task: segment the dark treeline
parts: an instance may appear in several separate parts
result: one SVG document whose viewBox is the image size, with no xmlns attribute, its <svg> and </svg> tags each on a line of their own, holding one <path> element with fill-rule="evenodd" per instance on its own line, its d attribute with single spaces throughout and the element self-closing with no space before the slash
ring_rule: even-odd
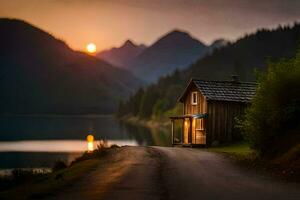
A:
<svg viewBox="0 0 300 200">
<path fill-rule="evenodd" d="M 169 75 L 160 78 L 158 82 L 140 90 L 129 98 L 126 102 L 120 102 L 118 113 L 119 116 L 133 115 L 142 118 L 160 117 L 166 115 L 173 114 L 180 111 L 180 106 L 176 106 L 177 99 L 183 90 L 188 80 L 192 77 L 211 80 L 224 80 L 229 79 L 230 75 L 234 74 L 239 75 L 241 81 L 255 81 L 255 70 L 266 71 L 266 61 L 277 61 L 283 58 L 290 58 L 295 56 L 297 47 L 299 46 L 300 32 L 300 24 L 296 22 L 293 26 L 279 27 L 273 30 L 262 29 L 253 34 L 247 35 L 240 39 L 221 48 L 217 49 L 211 54 L 199 60 L 184 70 L 180 71 L 176 71 Z"/>
</svg>

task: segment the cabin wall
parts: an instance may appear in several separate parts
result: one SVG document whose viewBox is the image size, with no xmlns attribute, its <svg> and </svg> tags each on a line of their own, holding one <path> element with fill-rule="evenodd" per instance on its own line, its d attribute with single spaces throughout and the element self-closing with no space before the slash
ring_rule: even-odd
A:
<svg viewBox="0 0 300 200">
<path fill-rule="evenodd" d="M 184 143 L 202 144 L 206 144 L 206 140 L 205 123 L 206 123 L 205 119 L 193 119 L 190 121 L 189 119 L 185 119 L 184 124 Z M 184 115 L 206 113 L 207 111 L 207 104 L 206 99 L 194 84 L 191 84 L 190 88 L 188 88 L 188 93 L 184 100 Z M 193 92 L 197 92 L 198 100 L 197 105 L 193 105 L 192 102 L 192 94 Z M 188 136 L 190 130 L 192 133 L 192 134 L 189 140 Z M 191 130 L 189 128 L 191 123 L 192 127 L 192 129 Z"/>
<path fill-rule="evenodd" d="M 195 85 L 191 85 L 190 89 L 189 90 L 188 94 L 185 98 L 184 103 L 184 114 L 193 114 L 206 113 L 207 107 L 207 103 L 205 98 L 197 88 Z M 196 105 L 192 105 L 191 101 L 192 99 L 192 94 L 193 92 L 197 92 L 198 100 L 198 104 Z"/>
<path fill-rule="evenodd" d="M 244 114 L 245 109 L 247 106 L 247 104 L 243 103 L 228 102 L 222 101 L 207 101 L 207 111 L 208 115 L 207 124 L 207 142 L 209 146 L 213 141 L 217 141 L 221 143 L 224 143 L 232 141 L 240 140 L 242 136 L 235 128 L 235 118 L 240 116 Z"/>
</svg>

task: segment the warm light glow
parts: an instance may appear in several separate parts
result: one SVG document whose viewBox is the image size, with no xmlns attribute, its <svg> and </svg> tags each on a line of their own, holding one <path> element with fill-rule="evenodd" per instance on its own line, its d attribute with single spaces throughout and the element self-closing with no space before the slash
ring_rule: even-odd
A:
<svg viewBox="0 0 300 200">
<path fill-rule="evenodd" d="M 92 135 L 88 135 L 87 138 L 88 143 L 89 142 L 93 142 L 94 140 L 94 136 Z"/>
<path fill-rule="evenodd" d="M 89 135 L 87 136 L 88 148 L 88 152 L 92 152 L 94 149 L 94 136 L 93 135 Z"/>
<path fill-rule="evenodd" d="M 93 142 L 88 142 L 88 152 L 92 152 L 94 149 L 94 147 Z"/>
<path fill-rule="evenodd" d="M 90 53 L 95 53 L 97 49 L 95 44 L 94 43 L 90 43 L 86 46 L 86 50 Z"/>
<path fill-rule="evenodd" d="M 188 123 L 185 119 L 184 125 L 187 126 L 188 124 Z"/>
</svg>

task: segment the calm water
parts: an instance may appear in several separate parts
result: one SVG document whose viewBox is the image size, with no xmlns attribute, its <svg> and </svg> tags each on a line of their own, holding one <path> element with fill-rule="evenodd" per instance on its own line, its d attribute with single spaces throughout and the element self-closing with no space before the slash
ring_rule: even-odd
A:
<svg viewBox="0 0 300 200">
<path fill-rule="evenodd" d="M 117 144 L 121 146 L 126 145 L 145 145 L 170 146 L 170 133 L 156 130 L 150 130 L 143 127 L 121 124 L 112 117 L 91 115 L 87 116 L 0 116 L 0 169 L 23 168 L 47 168 L 52 167 L 54 162 L 58 160 L 62 160 L 69 163 L 84 152 L 87 148 L 87 144 L 85 140 L 86 136 L 91 132 L 95 137 L 95 146 L 98 140 L 107 140 L 109 144 Z"/>
</svg>

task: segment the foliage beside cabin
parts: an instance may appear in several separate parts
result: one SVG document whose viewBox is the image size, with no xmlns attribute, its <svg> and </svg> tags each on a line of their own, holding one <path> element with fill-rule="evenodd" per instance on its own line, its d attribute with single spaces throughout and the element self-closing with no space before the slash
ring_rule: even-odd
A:
<svg viewBox="0 0 300 200">
<path fill-rule="evenodd" d="M 252 105 L 246 112 L 245 118 L 242 124 L 242 128 L 246 136 L 253 148 L 257 150 L 261 155 L 275 157 L 288 151 L 300 143 L 300 51 L 299 51 L 295 58 L 274 63 L 270 62 L 268 64 L 268 71 L 258 74 L 258 81 L 259 85 L 255 96 L 252 101 Z"/>
</svg>

